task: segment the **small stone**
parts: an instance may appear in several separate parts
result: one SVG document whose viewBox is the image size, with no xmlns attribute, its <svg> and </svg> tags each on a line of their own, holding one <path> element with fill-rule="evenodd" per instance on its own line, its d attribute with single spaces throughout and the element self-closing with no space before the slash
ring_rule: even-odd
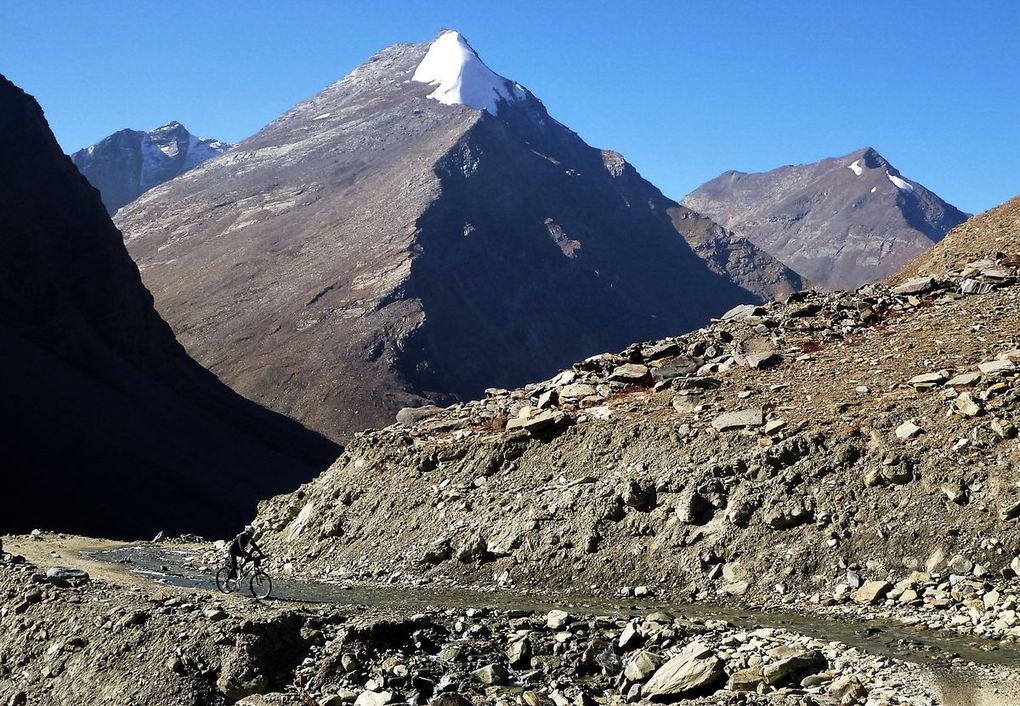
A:
<svg viewBox="0 0 1020 706">
<path fill-rule="evenodd" d="M 203 615 L 209 620 L 214 622 L 226 619 L 228 616 L 226 612 L 222 609 L 217 607 L 210 607 L 203 610 Z"/>
<path fill-rule="evenodd" d="M 501 686 L 509 683 L 509 674 L 505 667 L 496 663 L 491 663 L 480 668 L 472 672 L 472 677 L 480 683 L 489 686 Z"/>
<path fill-rule="evenodd" d="M 559 630 L 564 628 L 568 625 L 572 618 L 568 612 L 554 609 L 547 614 L 546 621 L 547 628 L 548 627 L 555 630 Z"/>
<path fill-rule="evenodd" d="M 449 663 L 459 661 L 462 651 L 461 647 L 455 645 L 451 645 L 443 648 L 438 654 L 437 657 L 438 661 Z M 346 671 L 354 671 L 349 669 Z"/>
<path fill-rule="evenodd" d="M 767 684 L 776 685 L 800 677 L 816 673 L 826 668 L 828 664 L 821 650 L 813 650 L 808 652 L 790 656 L 763 667 L 762 674 Z"/>
<path fill-rule="evenodd" d="M 776 435 L 787 426 L 787 422 L 782 419 L 773 419 L 766 423 L 763 429 L 763 433 L 770 436 Z"/>
<path fill-rule="evenodd" d="M 978 365 L 978 369 L 985 375 L 997 376 L 1010 374 L 1016 370 L 1016 366 L 1011 360 L 995 360 L 993 361 L 983 362 Z"/>
<path fill-rule="evenodd" d="M 932 373 L 927 373 L 915 376 L 908 381 L 909 384 L 917 389 L 922 390 L 930 389 L 947 381 L 947 374 L 943 371 Z"/>
<path fill-rule="evenodd" d="M 393 701 L 393 694 L 389 691 L 382 691 L 364 690 L 357 698 L 354 703 L 354 706 L 385 706 Z"/>
<path fill-rule="evenodd" d="M 724 321 L 737 321 L 755 316 L 765 315 L 765 309 L 759 306 L 752 304 L 743 304 L 732 308 L 723 314 L 720 319 Z"/>
<path fill-rule="evenodd" d="M 752 427 L 758 427 L 764 425 L 764 416 L 762 408 L 756 408 L 724 413 L 715 418 L 711 424 L 719 432 Z"/>
<path fill-rule="evenodd" d="M 429 702 L 429 706 L 473 706 L 473 702 L 464 695 L 454 692 L 446 692 L 438 696 Z M 541 705 L 543 702 L 539 702 Z"/>
<path fill-rule="evenodd" d="M 995 418 L 990 423 L 991 430 L 1001 439 L 1012 439 L 1017 437 L 1018 433 L 1017 427 L 1013 424 L 1005 420 L 999 418 Z"/>
<path fill-rule="evenodd" d="M 888 581 L 877 580 L 875 581 L 866 581 L 860 588 L 853 592 L 851 597 L 855 602 L 863 604 L 875 604 L 882 600 L 892 587 Z"/>
<path fill-rule="evenodd" d="M 636 383 L 641 381 L 647 377 L 649 373 L 649 368 L 645 365 L 630 363 L 626 363 L 615 368 L 609 376 L 610 381 L 629 383 Z"/>
<path fill-rule="evenodd" d="M 967 499 L 967 493 L 965 487 L 959 482 L 945 483 L 941 486 L 941 490 L 948 500 L 956 504 L 962 505 L 966 503 Z"/>
<path fill-rule="evenodd" d="M 925 293 L 931 290 L 935 284 L 935 278 L 927 275 L 910 279 L 895 287 L 891 290 L 893 294 L 902 295 L 913 295 Z"/>
<path fill-rule="evenodd" d="M 533 690 L 522 691 L 521 698 L 526 706 L 547 706 L 553 702 L 538 692 Z M 435 700 L 428 706 L 434 706 L 439 701 Z M 463 706 L 472 706 L 471 702 L 465 699 L 468 702 Z"/>
<path fill-rule="evenodd" d="M 628 623 L 623 629 L 617 641 L 618 646 L 622 649 L 630 649 L 643 643 L 644 639 L 634 623 Z"/>
<path fill-rule="evenodd" d="M 978 373 L 964 373 L 955 376 L 947 382 L 947 386 L 956 387 L 965 387 L 973 385 L 981 379 L 981 375 Z"/>
<path fill-rule="evenodd" d="M 432 405 L 427 405 L 419 407 L 406 407 L 399 410 L 396 416 L 396 423 L 406 426 L 412 427 L 421 421 L 437 415 L 444 411 L 443 408 Z"/>
<path fill-rule="evenodd" d="M 838 678 L 831 683 L 827 692 L 841 703 L 850 704 L 861 702 L 867 697 L 868 692 L 856 675 L 848 674 Z"/>
<path fill-rule="evenodd" d="M 647 651 L 640 651 L 634 657 L 626 666 L 624 672 L 625 677 L 632 682 L 642 682 L 649 678 L 659 667 L 662 661 L 659 656 Z"/>
<path fill-rule="evenodd" d="M 565 415 L 561 412 L 547 410 L 536 415 L 524 418 L 518 417 L 509 420 L 506 425 L 506 431 L 512 431 L 516 429 L 521 429 L 531 434 L 537 434 L 553 428 L 557 426 L 565 420 Z"/>
<path fill-rule="evenodd" d="M 748 692 L 755 691 L 760 684 L 764 684 L 765 680 L 760 667 L 751 667 L 739 670 L 730 675 L 728 686 L 729 689 L 736 692 Z"/>
<path fill-rule="evenodd" d="M 925 568 L 928 573 L 935 573 L 941 570 L 945 566 L 946 558 L 946 551 L 940 547 L 934 550 L 925 563 Z"/>
<path fill-rule="evenodd" d="M 983 413 L 983 409 L 979 402 L 974 400 L 969 392 L 962 392 L 954 401 L 954 406 L 964 417 L 975 417 Z"/>
<path fill-rule="evenodd" d="M 782 360 L 782 356 L 774 351 L 761 351 L 748 354 L 740 357 L 739 362 L 747 367 L 754 369 L 765 369 L 773 367 L 779 364 Z"/>
<path fill-rule="evenodd" d="M 1005 521 L 1015 519 L 1020 516 L 1020 501 L 1007 504 L 1002 507 L 999 513 L 1000 520 Z"/>
<path fill-rule="evenodd" d="M 588 397 L 596 396 L 597 392 L 595 387 L 584 383 L 572 383 L 559 388 L 558 395 L 560 402 L 565 403 L 576 403 Z"/>
<path fill-rule="evenodd" d="M 898 426 L 895 431 L 895 436 L 899 439 L 903 441 L 911 439 L 921 434 L 924 430 L 912 420 L 910 420 Z"/>
<path fill-rule="evenodd" d="M 955 555 L 948 563 L 948 568 L 955 574 L 964 575 L 968 574 L 973 570 L 974 566 L 973 562 L 961 555 Z"/>
<path fill-rule="evenodd" d="M 532 646 L 530 641 L 527 637 L 511 642 L 506 651 L 508 662 L 512 667 L 525 666 L 529 664 L 532 656 Z"/>
</svg>

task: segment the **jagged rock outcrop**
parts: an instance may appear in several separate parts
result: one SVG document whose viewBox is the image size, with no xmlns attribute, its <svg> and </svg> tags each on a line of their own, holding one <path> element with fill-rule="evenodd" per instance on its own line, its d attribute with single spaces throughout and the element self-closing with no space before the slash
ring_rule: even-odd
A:
<svg viewBox="0 0 1020 706">
<path fill-rule="evenodd" d="M 444 32 L 434 43 L 390 46 L 315 97 L 301 103 L 230 152 L 140 197 L 116 218 L 158 306 L 189 352 L 238 391 L 337 439 L 367 427 L 387 425 L 401 407 L 474 396 L 491 386 L 515 386 L 539 377 L 590 353 L 695 327 L 731 306 L 758 298 L 724 275 L 731 257 L 717 257 L 710 270 L 683 239 L 688 225 L 701 234 L 703 227 L 648 183 L 617 153 L 596 151 L 551 117 L 530 91 L 491 72 L 456 32 Z M 779 290 L 800 285 L 781 282 L 780 267 L 770 275 Z M 754 293 L 773 285 L 757 282 Z"/>
<path fill-rule="evenodd" d="M 98 196 L 58 146 L 36 101 L 0 76 L 0 389 L 5 403 L 0 438 L 3 455 L 1 532 L 41 527 L 122 537 L 148 536 L 160 529 L 226 533 L 248 514 L 258 498 L 292 487 L 327 465 L 340 449 L 321 437 L 238 396 L 185 354 L 156 309 Z"/>
<path fill-rule="evenodd" d="M 838 157 L 807 164 L 781 167 L 765 173 L 726 172 L 696 189 L 683 199 L 683 203 L 744 237 L 803 276 L 820 286 L 850 290 L 893 274 L 907 261 L 928 249 L 954 227 L 966 219 L 966 215 L 915 181 L 906 179 L 881 154 L 869 147 Z"/>
<path fill-rule="evenodd" d="M 853 589 L 865 580 L 884 581 L 935 611 L 967 598 L 945 580 L 949 557 L 960 556 L 950 571 L 982 586 L 991 575 L 1010 577 L 1020 507 L 1020 368 L 1019 229 L 1015 229 L 1015 201 L 980 217 L 981 228 L 960 227 L 974 252 L 993 259 L 978 275 L 989 288 L 973 295 L 961 288 L 968 264 L 924 278 L 866 287 L 853 294 L 800 292 L 784 303 L 737 307 L 703 330 L 586 359 L 548 380 L 511 391 L 491 390 L 488 397 L 355 437 L 337 463 L 310 485 L 260 505 L 258 521 L 280 559 L 307 562 L 332 577 L 399 575 L 534 587 L 651 585 L 701 596 L 774 595 L 775 586 L 816 594 L 816 600 L 850 601 L 846 569 L 854 570 Z M 1020 636 L 1020 620 L 1011 614 L 982 623 L 984 633 Z"/>
<path fill-rule="evenodd" d="M 111 215 L 146 191 L 175 177 L 226 151 L 231 145 L 214 139 L 196 137 L 178 122 L 174 121 L 148 132 L 126 129 L 113 133 L 97 143 L 72 154 L 71 159 L 88 181 L 99 190 L 104 204 Z"/>
</svg>

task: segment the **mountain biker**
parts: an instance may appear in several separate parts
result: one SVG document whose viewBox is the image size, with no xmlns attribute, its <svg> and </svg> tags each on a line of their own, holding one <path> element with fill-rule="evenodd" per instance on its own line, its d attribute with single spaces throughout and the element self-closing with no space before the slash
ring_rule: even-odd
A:
<svg viewBox="0 0 1020 706">
<path fill-rule="evenodd" d="M 229 578 L 232 579 L 236 578 L 238 565 L 238 558 L 241 557 L 250 560 L 255 552 L 262 556 L 263 552 L 254 539 L 255 528 L 249 524 L 237 535 L 229 545 L 227 559 L 227 565 L 229 569 Z"/>
</svg>

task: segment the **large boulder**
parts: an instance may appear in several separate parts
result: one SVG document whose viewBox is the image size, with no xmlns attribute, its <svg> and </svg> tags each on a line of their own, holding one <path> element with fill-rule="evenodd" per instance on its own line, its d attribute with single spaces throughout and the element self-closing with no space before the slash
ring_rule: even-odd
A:
<svg viewBox="0 0 1020 706">
<path fill-rule="evenodd" d="M 247 649 L 241 648 L 234 648 L 228 652 L 222 663 L 219 677 L 216 683 L 217 689 L 226 697 L 233 700 L 240 700 L 255 694 L 262 694 L 266 692 L 269 686 L 269 677 L 257 660 L 253 659 L 251 652 Z"/>
<path fill-rule="evenodd" d="M 689 644 L 679 653 L 670 659 L 653 674 L 642 690 L 644 696 L 657 699 L 665 699 L 702 691 L 718 683 L 725 675 L 723 663 L 707 645 L 696 641 Z"/>
<path fill-rule="evenodd" d="M 885 596 L 892 589 L 892 585 L 886 581 L 876 580 L 878 581 L 867 581 L 859 588 L 852 595 L 853 600 L 858 603 L 867 604 L 875 604 L 882 600 Z"/>
<path fill-rule="evenodd" d="M 422 420 L 427 419 L 441 413 L 443 408 L 433 405 L 427 405 L 418 407 L 406 407 L 399 410 L 396 416 L 396 423 L 406 426 L 412 427 Z"/>
<path fill-rule="evenodd" d="M 89 575 L 86 571 L 79 569 L 64 567 L 52 567 L 46 571 L 46 580 L 51 584 L 58 587 L 69 587 L 83 584 L 89 581 Z"/>
<path fill-rule="evenodd" d="M 776 662 L 765 666 L 762 670 L 762 675 L 768 685 L 774 685 L 817 673 L 828 666 L 826 658 L 820 650 L 811 650 L 811 651 L 787 657 Z"/>
</svg>

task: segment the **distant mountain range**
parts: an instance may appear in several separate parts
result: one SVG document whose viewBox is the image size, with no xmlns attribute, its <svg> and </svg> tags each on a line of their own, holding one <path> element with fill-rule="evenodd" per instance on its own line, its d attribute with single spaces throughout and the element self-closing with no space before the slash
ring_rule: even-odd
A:
<svg viewBox="0 0 1020 706">
<path fill-rule="evenodd" d="M 895 273 L 903 264 L 942 239 L 949 230 L 964 221 L 968 216 L 914 180 L 907 179 L 874 149 L 868 147 L 846 155 L 803 165 L 785 166 L 765 173 L 726 172 L 695 190 L 682 203 L 738 233 L 818 286 L 851 290 Z"/>
<path fill-rule="evenodd" d="M 801 278 L 750 243 L 665 197 L 617 153 L 592 148 L 549 114 L 529 90 L 490 71 L 460 34 L 448 30 L 431 43 L 393 45 L 226 153 L 140 196 L 115 218 L 160 310 L 191 354 L 241 393 L 337 439 L 364 428 L 389 424 L 400 407 L 474 397 L 489 387 L 516 386 L 544 376 L 583 356 L 699 327 L 736 304 L 788 293 L 802 286 Z"/>
<path fill-rule="evenodd" d="M 3 450 L 3 509 L 0 513 L 0 533 L 28 531 L 35 527 L 121 538 L 147 537 L 160 530 L 201 532 L 225 536 L 252 515 L 257 501 L 308 480 L 340 453 L 340 448 L 288 419 L 259 407 L 231 391 L 187 355 L 159 315 L 99 197 L 59 148 L 36 101 L 0 75 L 0 390 L 4 409 L 0 445 Z"/>
<path fill-rule="evenodd" d="M 72 154 L 71 159 L 90 183 L 98 189 L 109 214 L 113 214 L 120 208 L 148 190 L 181 174 L 226 151 L 231 146 L 218 140 L 195 137 L 178 122 L 174 121 L 148 132 L 125 129 L 112 134 L 97 143 Z"/>
</svg>

